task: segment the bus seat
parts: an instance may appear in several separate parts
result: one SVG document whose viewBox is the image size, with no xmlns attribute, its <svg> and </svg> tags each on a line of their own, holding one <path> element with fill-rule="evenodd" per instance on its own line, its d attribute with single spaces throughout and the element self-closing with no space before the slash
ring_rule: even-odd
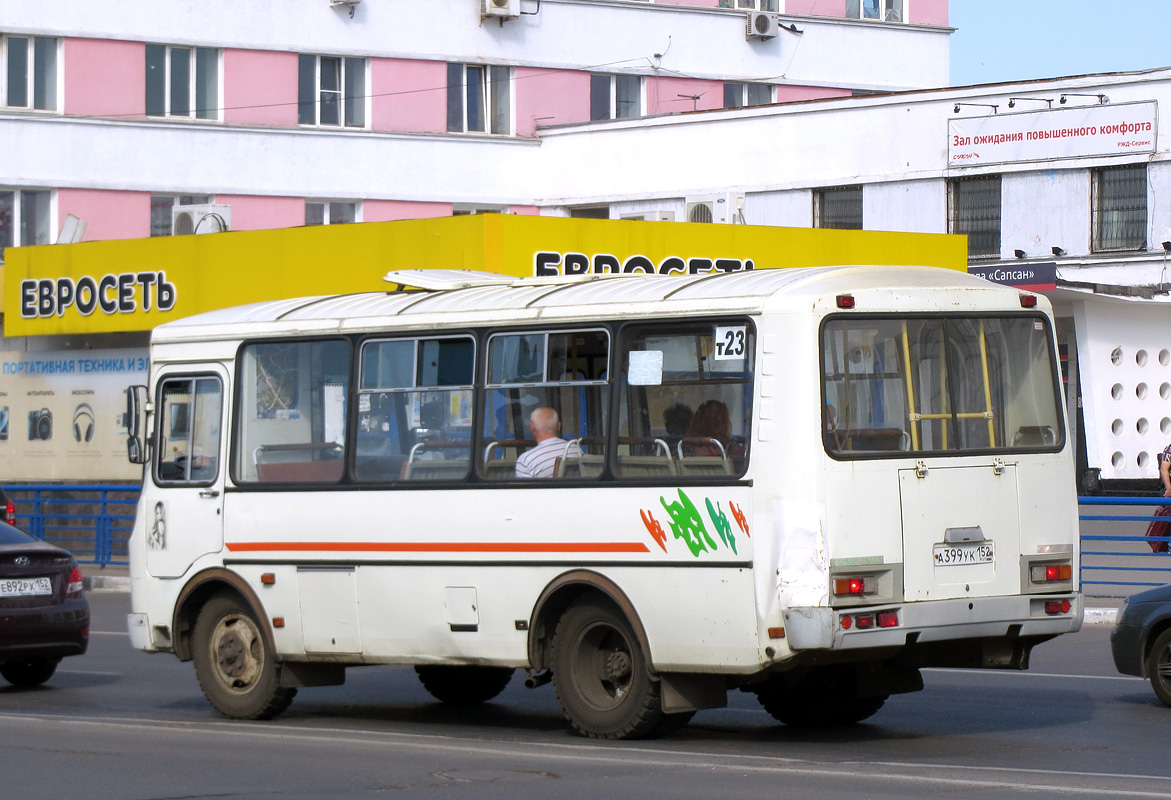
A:
<svg viewBox="0 0 1171 800">
<path fill-rule="evenodd" d="M 554 474 L 558 477 L 566 477 L 595 478 L 600 476 L 604 470 L 605 464 L 605 456 L 598 454 L 584 454 L 578 457 L 556 458 Z"/>
<path fill-rule="evenodd" d="M 427 481 L 432 480 L 463 480 L 468 474 L 468 461 L 463 459 L 454 459 L 452 460 L 428 460 L 408 462 L 405 466 L 403 476 L 405 480 Z"/>
<path fill-rule="evenodd" d="M 906 434 L 901 428 L 872 428 L 838 429 L 832 436 L 842 445 L 840 449 L 850 451 L 894 451 L 908 449 L 903 447 L 903 441 Z"/>
<path fill-rule="evenodd" d="M 484 478 L 490 480 L 504 480 L 515 477 L 516 460 L 515 457 L 507 457 L 498 459 L 486 460 L 483 466 L 484 470 Z"/>
<path fill-rule="evenodd" d="M 618 467 L 620 474 L 626 477 L 645 477 L 674 476 L 678 474 L 675 462 L 670 456 L 620 455 L 618 459 Z"/>
<path fill-rule="evenodd" d="M 678 459 L 677 463 L 680 476 L 727 476 L 735 473 L 731 459 L 726 457 L 722 458 L 717 456 L 685 456 Z"/>
<path fill-rule="evenodd" d="M 1037 425 L 1035 426 L 1021 426 L 1014 435 L 1012 444 L 1019 447 L 1040 446 L 1050 446 L 1056 444 L 1056 438 L 1053 429 L 1047 425 Z"/>
</svg>

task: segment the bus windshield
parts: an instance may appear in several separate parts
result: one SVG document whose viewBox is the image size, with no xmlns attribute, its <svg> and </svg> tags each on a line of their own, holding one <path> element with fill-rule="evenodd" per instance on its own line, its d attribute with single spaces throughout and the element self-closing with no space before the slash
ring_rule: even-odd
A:
<svg viewBox="0 0 1171 800">
<path fill-rule="evenodd" d="M 824 406 L 823 421 L 825 447 L 833 455 L 848 458 L 892 451 L 908 452 L 1058 449 L 1063 443 L 1054 360 L 1048 324 L 1043 317 L 1019 315 L 1000 317 L 911 317 L 905 318 L 841 317 L 829 319 L 822 328 L 821 349 Z"/>
</svg>

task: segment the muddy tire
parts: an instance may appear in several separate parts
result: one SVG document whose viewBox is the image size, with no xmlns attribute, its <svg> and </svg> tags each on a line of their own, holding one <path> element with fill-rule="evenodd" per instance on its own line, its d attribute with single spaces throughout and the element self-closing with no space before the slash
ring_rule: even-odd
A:
<svg viewBox="0 0 1171 800">
<path fill-rule="evenodd" d="M 755 689 L 758 699 L 766 711 L 777 720 L 787 725 L 802 727 L 835 727 L 855 724 L 875 714 L 885 703 L 888 696 L 862 697 L 857 694 L 855 675 L 850 668 L 820 668 L 799 680 L 790 680 L 785 676 L 777 675 Z"/>
<path fill-rule="evenodd" d="M 558 623 L 553 643 L 553 681 L 559 701 L 568 720 L 580 734 L 594 738 L 629 739 L 662 735 L 686 724 L 692 714 L 667 715 L 662 711 L 660 682 L 651 677 L 646 658 L 628 620 L 613 604 L 599 598 L 585 598 L 571 604 Z"/>
<path fill-rule="evenodd" d="M 296 694 L 296 688 L 280 687 L 281 665 L 276 661 L 252 611 L 234 596 L 219 595 L 214 597 L 201 609 L 194 628 L 193 657 L 197 677 L 204 695 L 219 712 L 228 718 L 258 720 L 272 718 L 286 709 Z"/>
<path fill-rule="evenodd" d="M 1147 672 L 1152 688 L 1159 699 L 1163 704 L 1171 707 L 1171 628 L 1160 634 L 1155 640 L 1147 659 Z"/>
</svg>

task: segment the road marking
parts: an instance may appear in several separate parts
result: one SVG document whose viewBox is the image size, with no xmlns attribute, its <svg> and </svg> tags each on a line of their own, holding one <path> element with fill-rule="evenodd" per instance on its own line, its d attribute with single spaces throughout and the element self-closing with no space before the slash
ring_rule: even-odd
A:
<svg viewBox="0 0 1171 800">
<path fill-rule="evenodd" d="M 59 669 L 55 671 L 57 675 L 65 674 L 88 675 L 113 676 L 121 677 L 124 673 L 108 671 L 84 670 L 75 670 L 71 669 L 65 670 Z"/>
<path fill-rule="evenodd" d="M 114 636 L 129 637 L 129 632 L 121 631 L 99 631 L 91 630 L 90 633 L 91 636 L 97 635 L 102 636 Z"/>
<path fill-rule="evenodd" d="M 990 669 L 986 670 L 979 670 L 952 668 L 923 668 L 924 672 L 962 673 L 969 675 L 996 676 L 1016 676 L 1046 678 L 1050 679 L 1059 678 L 1082 680 L 1136 681 L 1145 682 L 1145 679 L 1135 676 L 1119 675 L 1115 676 L 1103 675 L 1089 675 L 1046 673 L 1027 671 Z"/>
<path fill-rule="evenodd" d="M 1171 777 L 1093 772 L 1061 772 L 1045 769 L 886 761 L 851 761 L 833 762 L 781 757 L 657 749 L 618 743 L 609 746 L 587 742 L 571 744 L 526 741 L 513 744 L 461 741 L 454 736 L 371 731 L 306 725 L 291 727 L 242 722 L 206 723 L 172 722 L 135 718 L 96 718 L 92 720 L 25 714 L 0 713 L 0 722 L 12 721 L 26 731 L 30 722 L 72 727 L 120 728 L 131 731 L 187 733 L 219 738 L 230 736 L 250 739 L 295 740 L 317 748 L 323 743 L 418 749 L 442 753 L 531 760 L 538 752 L 557 761 L 698 770 L 726 773 L 750 772 L 767 775 L 797 775 L 970 788 L 974 786 L 1009 793 L 1060 792 L 1065 795 L 1171 798 Z M 1118 788 L 1106 781 L 1150 782 L 1152 789 Z M 1054 778 L 1077 779 L 1081 785 L 1057 782 Z"/>
</svg>

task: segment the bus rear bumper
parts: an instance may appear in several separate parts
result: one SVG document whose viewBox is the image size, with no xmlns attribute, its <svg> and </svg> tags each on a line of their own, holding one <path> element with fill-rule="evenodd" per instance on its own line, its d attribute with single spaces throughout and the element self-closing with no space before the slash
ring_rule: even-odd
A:
<svg viewBox="0 0 1171 800">
<path fill-rule="evenodd" d="M 970 598 L 914 602 L 871 607 L 840 609 L 824 607 L 799 607 L 785 610 L 786 638 L 791 650 L 846 650 L 895 647 L 953 640 L 988 639 L 1046 638 L 1080 629 L 1083 615 L 1083 599 L 1080 594 Z M 1061 607 L 1068 601 L 1068 611 L 1054 611 L 1052 603 Z"/>
</svg>

